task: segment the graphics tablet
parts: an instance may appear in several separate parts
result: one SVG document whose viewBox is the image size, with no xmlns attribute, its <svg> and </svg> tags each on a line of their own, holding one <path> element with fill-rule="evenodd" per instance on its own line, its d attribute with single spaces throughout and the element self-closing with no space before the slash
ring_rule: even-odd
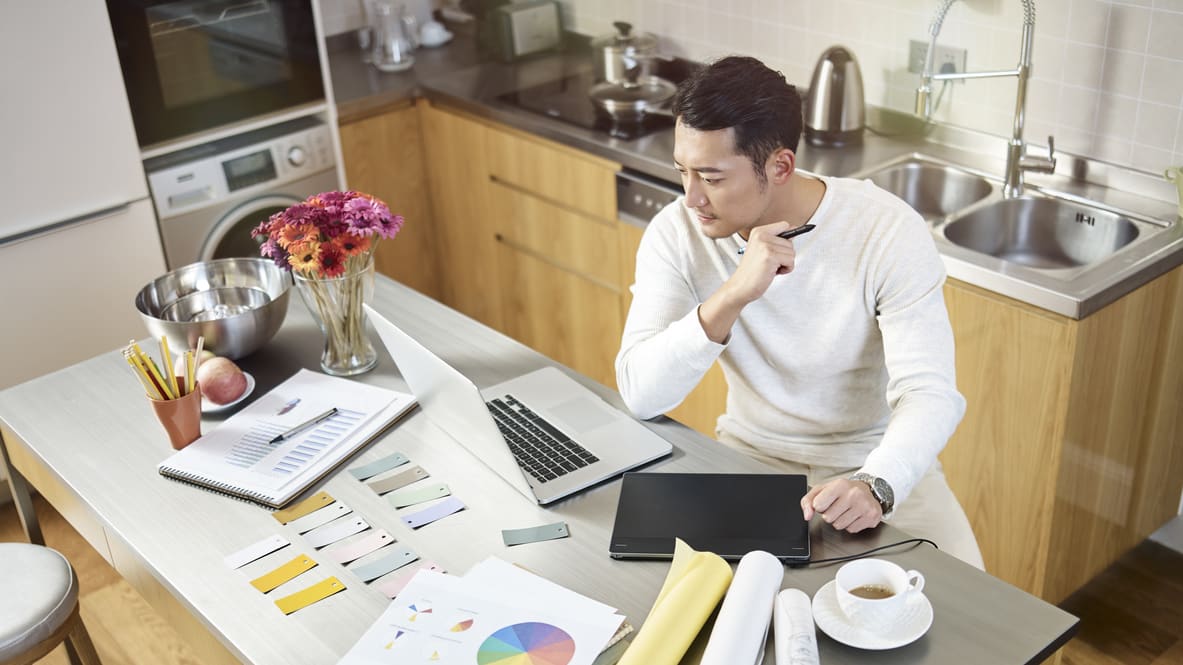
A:
<svg viewBox="0 0 1183 665">
<path fill-rule="evenodd" d="M 787 563 L 804 562 L 810 558 L 809 527 L 800 508 L 800 501 L 807 491 L 806 476 L 791 474 L 732 474 L 632 472 L 624 475 L 609 551 L 613 558 L 672 558 L 675 538 L 680 538 L 696 550 L 712 552 L 725 559 L 738 559 L 752 550 L 767 551 Z"/>
</svg>

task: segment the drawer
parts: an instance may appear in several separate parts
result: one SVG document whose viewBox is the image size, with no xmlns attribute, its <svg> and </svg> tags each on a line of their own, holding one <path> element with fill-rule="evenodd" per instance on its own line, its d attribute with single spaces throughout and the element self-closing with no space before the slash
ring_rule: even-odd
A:
<svg viewBox="0 0 1183 665">
<path fill-rule="evenodd" d="M 605 220 L 616 219 L 615 175 L 620 165 L 570 148 L 501 130 L 492 130 L 487 133 L 487 141 L 490 177 L 493 181 L 533 194 L 558 206 L 565 207 Z"/>
<path fill-rule="evenodd" d="M 490 188 L 490 198 L 495 230 L 499 241 L 521 252 L 533 255 L 539 259 L 615 290 L 619 289 L 620 264 L 616 225 L 556 206 L 543 199 L 523 193 L 502 183 L 494 182 Z"/>
</svg>

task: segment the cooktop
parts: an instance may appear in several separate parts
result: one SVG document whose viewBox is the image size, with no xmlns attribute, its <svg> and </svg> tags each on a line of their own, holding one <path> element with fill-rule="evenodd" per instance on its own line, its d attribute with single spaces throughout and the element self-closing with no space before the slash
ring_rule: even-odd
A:
<svg viewBox="0 0 1183 665">
<path fill-rule="evenodd" d="M 645 114 L 641 120 L 615 118 L 595 105 L 588 94 L 596 82 L 593 72 L 583 72 L 542 84 L 501 95 L 497 99 L 524 110 L 544 115 L 585 128 L 603 132 L 613 137 L 631 141 L 654 132 L 674 127 L 670 116 L 655 114 Z"/>
</svg>

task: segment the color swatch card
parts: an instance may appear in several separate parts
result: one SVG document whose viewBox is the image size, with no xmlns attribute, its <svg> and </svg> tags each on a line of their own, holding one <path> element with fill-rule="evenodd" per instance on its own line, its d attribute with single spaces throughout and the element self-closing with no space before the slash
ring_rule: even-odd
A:
<svg viewBox="0 0 1183 665">
<path fill-rule="evenodd" d="M 392 663 L 430 662 L 442 665 L 473 664 L 550 663 L 568 665 L 591 665 L 621 623 L 622 617 L 615 615 L 610 619 L 602 613 L 565 613 L 532 601 L 523 595 L 495 600 L 481 595 L 481 589 L 457 577 L 421 570 L 344 657 L 339 665 L 374 665 Z M 509 604 L 517 601 L 523 604 L 520 608 Z"/>
</svg>

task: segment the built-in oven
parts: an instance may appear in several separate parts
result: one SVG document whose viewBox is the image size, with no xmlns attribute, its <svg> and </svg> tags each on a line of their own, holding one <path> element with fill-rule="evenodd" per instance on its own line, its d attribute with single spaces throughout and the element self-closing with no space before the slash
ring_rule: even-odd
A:
<svg viewBox="0 0 1183 665">
<path fill-rule="evenodd" d="M 141 146 L 150 146 L 246 120 L 324 100 L 324 92 L 311 0 L 106 0 L 137 135 Z"/>
</svg>

